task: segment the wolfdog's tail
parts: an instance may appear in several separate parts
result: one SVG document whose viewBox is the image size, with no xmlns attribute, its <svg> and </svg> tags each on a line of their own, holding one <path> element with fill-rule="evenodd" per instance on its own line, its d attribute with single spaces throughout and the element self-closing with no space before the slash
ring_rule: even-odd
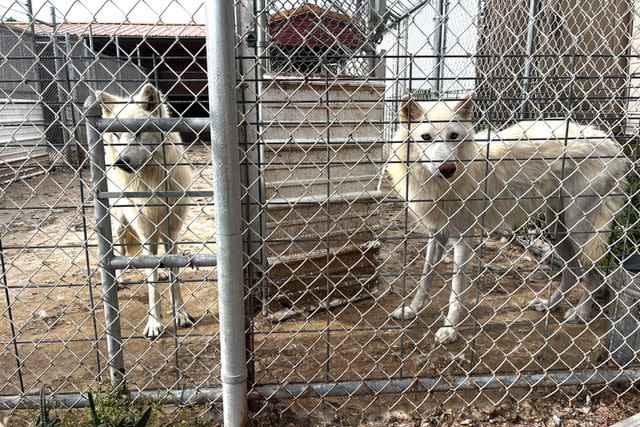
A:
<svg viewBox="0 0 640 427">
<path fill-rule="evenodd" d="M 603 197 L 601 204 L 595 211 L 593 215 L 592 225 L 594 233 L 588 234 L 586 240 L 582 245 L 582 260 L 588 264 L 596 263 L 602 259 L 608 251 L 609 247 L 609 241 L 612 233 L 613 221 L 617 214 L 621 211 L 624 200 L 621 196 L 608 195 Z"/>
<path fill-rule="evenodd" d="M 604 257 L 609 249 L 609 242 L 612 232 L 614 219 L 621 211 L 626 201 L 627 181 L 626 176 L 630 166 L 630 162 L 623 152 L 622 147 L 614 140 L 608 137 L 601 131 L 591 126 L 585 126 L 579 131 L 586 137 L 598 141 L 595 154 L 602 155 L 603 159 L 597 159 L 604 163 L 599 168 L 583 167 L 582 171 L 588 174 L 582 177 L 589 179 L 589 186 L 595 189 L 595 194 L 600 194 L 600 200 L 594 204 L 592 199 L 588 197 L 582 202 L 577 202 L 584 214 L 578 221 L 578 228 L 588 228 L 594 233 L 585 233 L 581 243 L 583 263 L 596 263 Z M 580 227 L 582 221 L 587 221 L 586 227 Z"/>
</svg>

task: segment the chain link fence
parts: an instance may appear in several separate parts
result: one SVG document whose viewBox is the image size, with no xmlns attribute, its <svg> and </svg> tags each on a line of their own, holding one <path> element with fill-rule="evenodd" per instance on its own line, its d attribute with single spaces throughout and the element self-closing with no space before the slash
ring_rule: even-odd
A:
<svg viewBox="0 0 640 427">
<path fill-rule="evenodd" d="M 403 408 L 420 413 L 434 407 L 506 403 L 555 394 L 572 399 L 584 393 L 629 392 L 639 377 L 637 246 L 638 35 L 639 5 L 632 0 L 607 0 L 602 2 L 401 0 L 351 1 L 235 0 L 236 101 L 211 92 L 221 81 L 212 31 L 203 2 L 98 3 L 7 3 L 0 14 L 0 259 L 3 299 L 0 303 L 0 361 L 8 374 L 0 386 L 0 407 L 16 417 L 20 408 L 32 406 L 43 384 L 57 403 L 84 407 L 88 390 L 126 387 L 130 400 L 156 399 L 172 405 L 218 404 L 226 387 L 244 385 L 242 375 L 223 366 L 230 314 L 245 312 L 243 338 L 252 418 L 268 417 L 274 408 L 333 423 L 337 417 Z M 474 123 L 453 133 L 475 134 L 484 151 L 472 158 L 456 159 L 457 145 L 444 157 L 430 158 L 424 134 L 442 144 L 446 137 L 424 130 L 459 125 L 459 121 Z M 215 158 L 225 146 L 240 157 L 240 211 L 229 213 L 234 193 L 224 189 L 226 165 Z M 452 159 L 473 169 L 479 161 L 483 172 L 472 182 L 444 178 L 441 165 L 430 180 L 419 174 Z M 233 260 L 242 264 L 243 307 L 226 299 L 231 285 L 218 277 Z M 215 117 L 237 113 L 238 150 L 220 138 Z M 456 188 L 445 199 L 431 200 L 407 184 L 418 175 L 420 185 Z M 592 316 L 563 316 L 592 302 L 580 296 L 583 286 L 594 299 Z M 242 254 L 236 251 L 227 228 L 237 220 L 242 232 Z M 595 240 L 607 248 L 595 260 L 579 256 Z M 501 192 L 490 186 L 496 173 L 514 163 L 513 176 L 501 176 Z M 520 226 L 509 229 L 500 220 L 523 209 Z M 423 283 L 429 290 L 423 306 L 409 304 Z M 465 221 L 484 226 L 459 230 L 460 210 L 469 209 Z M 466 310 L 452 321 L 462 291 L 467 290 Z M 441 336 L 443 324 L 456 328 L 457 341 Z M 606 218 L 592 221 L 591 213 L 607 203 Z M 472 89 L 476 92 L 467 118 L 464 101 Z M 554 185 L 531 193 L 543 181 Z M 434 210 L 439 211 L 441 222 L 433 226 Z M 532 152 L 516 152 L 521 147 L 539 147 Z M 553 300 L 549 311 L 540 298 Z"/>
</svg>

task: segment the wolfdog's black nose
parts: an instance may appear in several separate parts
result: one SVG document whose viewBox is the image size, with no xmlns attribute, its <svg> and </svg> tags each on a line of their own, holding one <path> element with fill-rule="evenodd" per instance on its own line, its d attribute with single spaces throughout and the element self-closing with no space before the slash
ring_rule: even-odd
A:
<svg viewBox="0 0 640 427">
<path fill-rule="evenodd" d="M 440 165 L 438 169 L 441 175 L 445 178 L 449 178 L 453 176 L 456 171 L 456 167 L 455 163 L 451 162 L 445 162 Z"/>
<path fill-rule="evenodd" d="M 113 166 L 118 168 L 128 173 L 133 173 L 134 169 L 127 160 L 126 158 L 119 158 L 114 162 Z"/>
</svg>

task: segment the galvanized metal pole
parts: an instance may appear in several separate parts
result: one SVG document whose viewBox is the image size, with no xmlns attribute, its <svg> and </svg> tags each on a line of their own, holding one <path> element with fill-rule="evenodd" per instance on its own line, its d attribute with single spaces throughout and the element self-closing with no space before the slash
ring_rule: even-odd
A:
<svg viewBox="0 0 640 427">
<path fill-rule="evenodd" d="M 530 0 L 529 5 L 528 26 L 527 31 L 526 52 L 523 76 L 523 102 L 520 109 L 520 115 L 522 120 L 526 119 L 529 111 L 528 105 L 531 82 L 531 74 L 533 59 L 535 32 L 535 23 L 537 12 L 537 0 Z"/>
<path fill-rule="evenodd" d="M 52 31 L 52 50 L 54 58 L 54 71 L 53 76 L 56 86 L 59 105 L 57 109 L 58 115 L 58 120 L 62 126 L 63 144 L 60 151 L 66 151 L 66 161 L 71 165 L 75 167 L 79 166 L 77 163 L 77 158 L 76 145 L 71 143 L 72 137 L 68 129 L 69 121 L 67 111 L 68 96 L 62 83 L 60 73 L 66 74 L 63 69 L 61 54 L 61 50 L 58 44 L 57 24 L 56 19 L 55 6 L 50 6 L 50 16 Z"/>
<path fill-rule="evenodd" d="M 83 42 L 83 50 L 86 57 L 86 65 L 85 72 L 83 72 L 83 80 L 89 80 L 87 88 L 91 94 L 91 89 L 98 89 L 97 79 L 97 75 L 94 71 L 95 62 L 91 60 L 92 55 L 95 59 L 95 55 L 93 39 L 92 24 L 89 24 L 88 33 L 89 40 L 89 44 Z"/>
<path fill-rule="evenodd" d="M 121 61 L 121 50 L 119 40 L 119 35 L 116 34 L 114 38 L 115 39 L 116 53 L 116 58 Z M 122 77 L 122 73 L 121 71 L 122 69 L 121 64 L 118 64 L 118 70 L 116 73 L 116 77 L 119 81 Z"/>
<path fill-rule="evenodd" d="M 257 52 L 259 56 L 259 61 L 262 74 L 271 72 L 269 52 L 269 37 L 268 33 L 269 27 L 269 23 L 268 19 L 269 11 L 265 0 L 256 0 L 257 27 L 256 30 Z"/>
<path fill-rule="evenodd" d="M 110 372 L 111 384 L 115 388 L 121 385 L 124 380 L 124 364 L 121 343 L 121 335 L 117 289 L 117 284 L 115 278 L 115 270 L 110 264 L 113 257 L 112 233 L 108 199 L 100 196 L 100 194 L 108 191 L 105 162 L 105 154 L 103 142 L 100 133 L 92 126 L 92 121 L 101 117 L 101 110 L 94 96 L 89 96 L 84 104 L 86 123 L 87 142 L 89 147 L 90 162 L 94 200 L 102 289 L 102 297 L 104 305 L 105 327 L 108 355 L 107 361 Z"/>
<path fill-rule="evenodd" d="M 434 49 L 434 67 L 432 73 L 432 87 L 436 95 L 439 95 L 441 90 L 441 72 L 443 57 L 443 37 L 444 33 L 443 30 L 445 19 L 444 12 L 445 14 L 445 4 L 446 0 L 438 0 L 436 11 L 436 18 L 435 16 L 436 24 L 434 34 L 433 51 Z"/>
<path fill-rule="evenodd" d="M 443 85 L 446 56 L 447 46 L 448 23 L 449 17 L 448 18 L 450 2 L 446 0 L 444 6 L 440 31 L 441 31 L 440 51 L 439 55 L 440 59 L 438 66 L 438 93 L 443 93 Z"/>
<path fill-rule="evenodd" d="M 238 72 L 243 79 L 255 81 L 243 84 L 240 96 L 240 109 L 244 119 L 240 129 L 240 142 L 246 160 L 242 166 L 241 176 L 242 184 L 247 190 L 241 202 L 249 230 L 245 235 L 245 252 L 252 258 L 245 272 L 250 287 L 257 283 L 261 284 L 259 289 L 263 315 L 267 315 L 269 307 L 267 282 L 259 280 L 268 268 L 267 249 L 263 239 L 267 232 L 266 207 L 266 186 L 263 171 L 266 143 L 263 137 L 264 113 L 262 98 L 268 85 L 264 84 L 268 74 L 273 71 L 269 60 L 268 7 L 266 0 L 255 0 L 255 12 L 253 6 L 254 0 L 244 0 L 236 4 L 237 34 L 239 51 Z M 245 310 L 250 316 L 255 312 L 256 302 L 253 294 L 245 300 Z M 257 43 L 253 48 L 245 36 L 255 29 Z M 246 344 L 249 355 L 253 349 L 252 337 L 248 333 Z M 251 361 L 248 366 L 248 383 L 253 381 L 253 366 Z M 251 319 L 247 318 L 247 330 L 249 330 Z"/>
<path fill-rule="evenodd" d="M 376 51 L 376 47 L 384 33 L 387 20 L 387 15 L 386 0 L 369 0 L 367 19 L 367 35 L 369 38 L 368 47 L 371 51 L 366 53 L 371 56 L 367 59 L 370 75 L 377 80 L 380 79 L 384 80 L 386 75 L 386 70 L 385 61 Z"/>
<path fill-rule="evenodd" d="M 245 352 L 245 334 L 241 206 L 240 201 L 241 194 L 239 158 L 235 52 L 234 3 L 226 1 L 207 1 L 205 5 L 209 107 L 211 123 L 211 137 L 215 212 L 216 218 L 216 251 L 218 259 L 218 282 L 221 352 L 221 381 L 223 389 L 224 424 L 229 427 L 244 426 L 248 424 L 247 403 L 247 372 Z"/>
<path fill-rule="evenodd" d="M 32 0 L 26 0 L 27 17 L 29 25 L 29 31 L 32 38 L 32 45 L 34 60 L 34 64 L 33 69 L 36 92 L 37 99 L 36 100 L 36 104 L 44 108 L 43 89 L 42 80 L 39 69 L 41 63 L 38 51 L 38 47 L 35 23 L 35 17 L 33 13 Z"/>
<path fill-rule="evenodd" d="M 367 41 L 364 48 L 365 57 L 366 55 L 365 61 L 367 65 L 367 68 L 365 76 L 374 76 L 377 63 L 376 53 L 373 42 L 374 42 L 374 32 L 379 21 L 379 16 L 377 15 L 376 4 L 376 0 L 369 0 L 366 7 L 365 26 Z M 356 13 L 360 13 L 361 7 L 361 2 L 358 2 Z"/>
</svg>

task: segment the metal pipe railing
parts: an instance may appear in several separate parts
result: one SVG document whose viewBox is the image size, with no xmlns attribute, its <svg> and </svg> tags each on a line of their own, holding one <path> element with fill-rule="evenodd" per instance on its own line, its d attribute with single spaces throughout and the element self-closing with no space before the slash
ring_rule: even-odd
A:
<svg viewBox="0 0 640 427">
<path fill-rule="evenodd" d="M 131 132 L 150 131 L 162 132 L 192 130 L 202 132 L 208 129 L 209 118 L 187 118 L 109 119 L 102 118 L 102 111 L 94 96 L 90 96 L 85 102 L 86 131 L 89 148 L 92 177 L 92 191 L 94 199 L 102 288 L 102 297 L 105 308 L 105 329 L 107 338 L 108 362 L 112 386 L 117 387 L 123 383 L 125 373 L 120 322 L 116 277 L 115 271 L 119 269 L 134 268 L 151 268 L 213 267 L 217 265 L 217 255 L 209 254 L 185 255 L 181 254 L 141 255 L 131 257 L 114 256 L 110 211 L 110 199 L 124 197 L 156 197 L 169 194 L 176 197 L 192 195 L 209 197 L 213 194 L 209 191 L 157 192 L 117 192 L 109 191 L 106 176 L 105 150 L 102 132 Z M 242 252 L 241 247 L 232 256 L 241 260 Z"/>
<path fill-rule="evenodd" d="M 235 25 L 234 2 L 214 1 L 205 3 L 207 65 L 212 156 L 214 202 L 216 221 L 216 239 L 218 260 L 219 316 L 220 332 L 221 376 L 225 426 L 243 426 L 248 424 L 247 403 L 247 371 L 245 347 L 244 287 L 243 272 L 241 194 L 239 157 L 237 96 L 236 90 Z"/>
<path fill-rule="evenodd" d="M 124 380 L 124 361 L 121 344 L 122 344 L 119 307 L 115 269 L 108 264 L 113 257 L 113 240 L 109 204 L 109 200 L 105 198 L 94 197 L 96 228 L 99 252 L 99 259 L 102 287 L 102 298 L 104 306 L 105 326 L 107 341 L 108 358 L 107 363 L 109 367 L 111 382 L 114 387 L 120 386 Z M 101 134 L 91 124 L 102 115 L 101 109 L 95 97 L 91 96 L 84 102 L 87 140 L 89 151 L 92 185 L 92 193 L 97 194 L 108 191 L 108 185 L 105 173 L 105 152 Z"/>
<path fill-rule="evenodd" d="M 469 390 L 514 389 L 529 389 L 535 387 L 582 386 L 593 386 L 603 384 L 627 383 L 640 376 L 640 368 L 626 367 L 616 368 L 590 369 L 581 371 L 511 374 L 491 374 L 375 379 L 348 381 L 310 382 L 294 382 L 282 384 L 256 385 L 246 397 L 251 400 L 263 400 L 316 398 L 344 396 L 420 393 L 444 392 Z M 167 404 L 188 405 L 223 401 L 223 393 L 221 387 L 208 387 L 132 391 L 124 396 L 132 401 L 142 398 Z M 55 393 L 47 399 L 58 406 L 79 408 L 90 406 L 86 394 L 76 393 Z M 0 396 L 0 410 L 10 410 L 16 408 L 37 408 L 39 404 L 39 395 L 31 394 L 17 398 L 10 396 Z"/>
<path fill-rule="evenodd" d="M 195 132 L 197 133 L 208 132 L 210 124 L 209 118 L 186 118 L 170 117 L 142 119 L 116 118 L 102 118 L 101 116 L 92 120 L 92 125 L 96 131 L 101 132 Z"/>
<path fill-rule="evenodd" d="M 154 269 L 159 268 L 208 267 L 213 267 L 217 265 L 217 259 L 215 255 L 199 254 L 190 256 L 181 254 L 166 254 L 162 255 L 115 256 L 109 261 L 109 266 L 114 269 L 139 268 Z"/>
</svg>

